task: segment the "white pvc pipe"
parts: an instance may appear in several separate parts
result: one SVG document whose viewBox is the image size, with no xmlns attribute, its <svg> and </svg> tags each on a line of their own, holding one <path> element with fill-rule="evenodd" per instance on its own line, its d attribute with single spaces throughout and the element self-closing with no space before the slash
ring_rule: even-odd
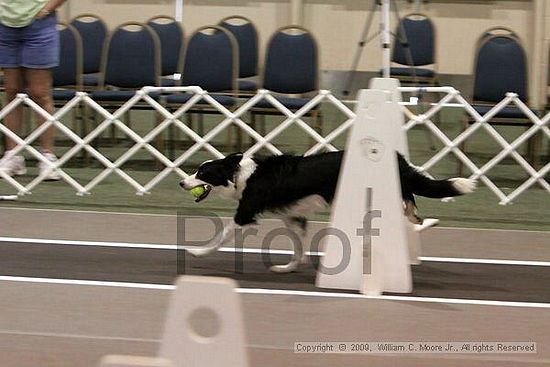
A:
<svg viewBox="0 0 550 367">
<path fill-rule="evenodd" d="M 183 20 L 183 0 L 175 0 L 175 16 L 174 16 L 177 21 L 180 22 Z"/>
<path fill-rule="evenodd" d="M 546 67 L 544 62 L 546 50 L 544 39 L 544 35 L 546 6 L 546 0 L 535 0 L 533 3 L 533 23 L 532 21 L 533 48 L 531 60 L 530 87 L 529 94 L 531 99 L 530 103 L 534 108 L 539 109 L 545 105 L 547 90 L 547 85 L 545 77 L 546 72 L 542 69 Z"/>
<path fill-rule="evenodd" d="M 303 25 L 303 11 L 304 7 L 303 0 L 291 0 L 290 2 L 291 10 L 290 8 L 291 14 L 291 23 L 295 25 Z"/>
<path fill-rule="evenodd" d="M 383 58 L 382 62 L 383 68 L 383 78 L 390 78 L 391 49 L 391 42 L 390 19 L 390 0 L 383 0 L 382 7 L 382 36 Z"/>
</svg>

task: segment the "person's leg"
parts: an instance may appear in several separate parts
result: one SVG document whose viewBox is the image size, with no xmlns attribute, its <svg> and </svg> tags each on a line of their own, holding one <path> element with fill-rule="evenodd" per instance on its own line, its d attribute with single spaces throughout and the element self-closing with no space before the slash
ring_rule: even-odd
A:
<svg viewBox="0 0 550 367">
<path fill-rule="evenodd" d="M 34 101 L 41 107 L 50 114 L 54 114 L 54 106 L 51 93 L 52 85 L 52 75 L 50 69 L 39 69 L 25 68 L 24 71 L 26 85 Z M 57 159 L 53 152 L 55 127 L 52 125 L 40 135 L 40 140 L 42 151 L 46 159 L 55 163 Z M 59 172 L 50 170 L 49 165 L 43 162 L 39 162 L 39 170 L 41 175 L 44 174 L 44 180 L 60 180 Z M 45 120 L 41 114 L 36 113 L 36 120 L 39 125 L 43 124 Z"/>
<path fill-rule="evenodd" d="M 11 102 L 15 98 L 17 94 L 23 92 L 24 87 L 23 80 L 23 73 L 21 68 L 4 68 L 5 103 L 6 105 Z M 5 122 L 6 126 L 15 133 L 19 135 L 20 133 L 23 116 L 23 106 L 20 105 L 9 114 L 6 115 Z M 6 137 L 6 150 L 11 150 L 16 147 L 16 142 Z"/>
<path fill-rule="evenodd" d="M 6 149 L 0 161 L 0 171 L 4 174 L 9 176 L 22 175 L 26 173 L 25 160 L 21 152 L 16 155 L 14 155 L 12 151 L 18 144 L 12 139 L 6 138 Z M 6 104 L 11 102 L 15 98 L 17 94 L 23 91 L 23 76 L 21 68 L 13 67 L 8 68 L 4 68 L 4 76 L 5 96 Z M 23 116 L 23 106 L 20 105 L 7 115 L 6 116 L 4 122 L 6 126 L 16 134 L 19 135 Z"/>
<path fill-rule="evenodd" d="M 50 114 L 54 114 L 54 106 L 51 93 L 52 85 L 52 77 L 51 70 L 47 69 L 31 69 L 25 68 L 24 70 L 26 85 L 33 99 L 36 103 Z M 40 141 L 43 151 L 52 152 L 54 137 L 55 127 L 51 125 L 40 137 Z M 44 122 L 44 118 L 38 113 L 36 113 L 36 120 L 39 125 Z"/>
<path fill-rule="evenodd" d="M 50 113 L 54 112 L 53 102 L 51 94 L 52 84 L 52 74 L 51 69 L 58 65 L 60 48 L 59 39 L 59 33 L 57 29 L 57 17 L 54 13 L 44 18 L 36 19 L 28 26 L 24 30 L 24 43 L 21 53 L 21 65 L 24 71 L 25 85 L 35 102 L 45 110 Z M 43 151 L 51 151 L 53 147 L 53 139 L 55 128 L 51 127 L 41 135 L 40 140 Z M 43 124 L 44 118 L 37 113 L 37 120 L 38 124 Z"/>
</svg>

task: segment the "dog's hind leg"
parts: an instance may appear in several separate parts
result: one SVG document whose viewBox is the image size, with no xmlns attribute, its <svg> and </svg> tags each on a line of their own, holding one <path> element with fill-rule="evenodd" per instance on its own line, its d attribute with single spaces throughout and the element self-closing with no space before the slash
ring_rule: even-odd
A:
<svg viewBox="0 0 550 367">
<path fill-rule="evenodd" d="M 421 218 L 418 214 L 418 212 L 414 197 L 411 196 L 411 199 L 405 199 L 404 202 L 404 213 L 405 215 L 411 223 L 421 225 L 423 222 L 423 218 Z"/>
<path fill-rule="evenodd" d="M 290 237 L 293 247 L 293 253 L 290 262 L 284 265 L 274 265 L 270 267 L 271 271 L 279 273 L 288 273 L 297 269 L 300 264 L 305 263 L 306 259 L 302 243 L 306 233 L 307 219 L 303 217 L 283 217 L 283 221 L 289 230 L 297 236 Z"/>
<path fill-rule="evenodd" d="M 186 248 L 187 251 L 194 256 L 199 257 L 205 256 L 219 249 L 223 245 L 234 235 L 234 230 L 239 226 L 232 220 L 228 225 L 224 226 L 223 231 L 217 234 L 207 245 L 199 247 Z"/>
</svg>

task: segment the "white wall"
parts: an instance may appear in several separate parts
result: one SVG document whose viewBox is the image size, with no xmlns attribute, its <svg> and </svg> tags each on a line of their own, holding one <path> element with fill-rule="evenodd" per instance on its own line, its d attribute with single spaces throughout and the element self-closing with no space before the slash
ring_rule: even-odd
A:
<svg viewBox="0 0 550 367">
<path fill-rule="evenodd" d="M 530 1 L 432 1 L 421 10 L 432 18 L 436 27 L 437 41 L 437 58 L 440 72 L 452 74 L 471 74 L 475 44 L 478 37 L 487 29 L 494 26 L 506 26 L 516 31 L 529 49 L 531 36 L 530 23 L 532 5 Z M 343 1 L 339 2 L 335 1 L 306 1 L 305 25 L 315 32 L 323 48 L 323 65 L 330 69 L 349 70 L 352 55 L 355 49 L 371 6 L 371 1 Z M 365 54 L 360 65 L 361 69 L 376 70 L 380 67 L 381 61 L 380 45 L 377 39 L 365 46 Z M 417 9 L 412 5 L 400 0 L 399 11 L 401 16 Z M 380 17 L 379 12 L 375 17 L 375 24 L 371 29 L 371 33 L 378 29 Z M 396 19 L 392 16 L 392 24 L 396 25 Z"/>
</svg>

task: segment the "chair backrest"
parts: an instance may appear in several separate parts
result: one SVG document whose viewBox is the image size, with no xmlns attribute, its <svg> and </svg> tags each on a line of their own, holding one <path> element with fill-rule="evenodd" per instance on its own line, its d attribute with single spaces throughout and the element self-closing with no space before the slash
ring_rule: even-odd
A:
<svg viewBox="0 0 550 367">
<path fill-rule="evenodd" d="M 100 86 L 110 85 L 121 88 L 138 88 L 144 86 L 158 86 L 160 77 L 160 42 L 157 35 L 151 28 L 144 24 L 135 22 L 127 22 L 115 28 L 107 43 L 107 48 L 102 61 L 102 68 L 103 72 L 100 81 Z"/>
<path fill-rule="evenodd" d="M 396 33 L 396 38 L 393 49 L 392 57 L 392 61 L 402 65 L 421 66 L 435 64 L 435 29 L 431 20 L 425 15 L 418 13 L 413 13 L 407 15 L 400 20 Z"/>
<path fill-rule="evenodd" d="M 239 77 L 244 78 L 254 76 L 258 74 L 258 37 L 255 25 L 247 18 L 240 16 L 231 16 L 223 19 L 219 22 L 219 26 L 224 28 L 231 32 L 237 41 L 239 49 Z"/>
<path fill-rule="evenodd" d="M 105 48 L 105 42 L 108 35 L 108 30 L 105 22 L 95 15 L 89 14 L 83 14 L 73 18 L 70 24 L 77 29 L 82 40 L 83 58 L 83 73 L 95 73 L 100 72 L 102 56 Z"/>
<path fill-rule="evenodd" d="M 157 16 L 147 20 L 147 25 L 151 27 L 156 33 L 159 38 L 161 46 L 161 61 L 162 63 L 161 70 L 162 75 L 171 75 L 180 71 L 183 60 L 184 39 L 184 30 L 180 23 L 176 21 L 173 17 L 165 16 Z"/>
<path fill-rule="evenodd" d="M 307 29 L 297 26 L 288 26 L 279 29 L 272 36 L 268 43 L 266 54 L 262 80 L 263 88 L 279 93 L 296 94 L 305 93 L 317 90 L 319 74 L 318 65 L 318 50 L 317 43 L 312 35 Z"/>
<path fill-rule="evenodd" d="M 74 27 L 63 23 L 58 23 L 58 28 L 60 43 L 60 53 L 59 66 L 52 68 L 52 79 L 54 87 L 67 86 L 74 86 L 78 89 L 81 89 L 82 85 L 82 45 L 79 33 Z"/>
<path fill-rule="evenodd" d="M 198 86 L 210 92 L 226 91 L 230 90 L 235 92 L 239 66 L 238 45 L 236 40 L 232 34 L 224 28 L 217 26 L 205 26 L 196 30 L 188 40 L 184 55 L 184 64 L 182 74 L 182 86 Z"/>
<path fill-rule="evenodd" d="M 521 100 L 527 101 L 528 95 L 528 83 L 527 60 L 525 52 L 518 37 L 511 30 L 504 28 L 492 28 L 484 33 L 479 39 L 477 47 L 474 75 L 474 90 L 473 97 L 474 101 L 497 102 L 501 101 L 507 92 L 516 92 Z"/>
</svg>

